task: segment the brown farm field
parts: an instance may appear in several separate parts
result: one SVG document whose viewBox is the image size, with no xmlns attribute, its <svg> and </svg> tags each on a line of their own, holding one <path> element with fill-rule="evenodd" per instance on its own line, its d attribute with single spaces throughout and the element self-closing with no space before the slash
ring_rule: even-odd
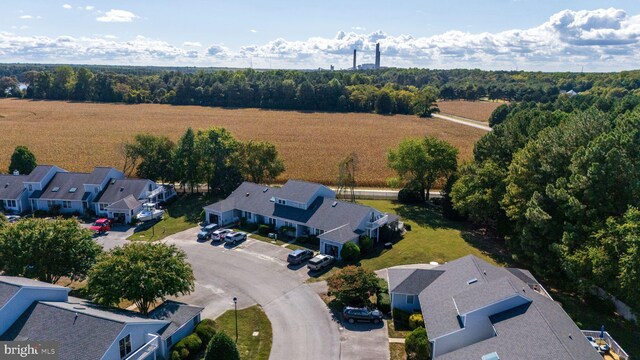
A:
<svg viewBox="0 0 640 360">
<path fill-rule="evenodd" d="M 481 101 L 474 101 L 454 100 L 452 101 L 442 101 L 436 102 L 439 108 L 441 113 L 461 117 L 478 121 L 488 122 L 491 113 L 498 107 L 505 102 Z"/>
<path fill-rule="evenodd" d="M 294 111 L 274 111 L 254 109 L 228 109 L 192 106 L 175 106 L 150 104 L 136 105 L 0 99 L 0 172 L 6 171 L 12 151 L 18 145 L 27 145 L 41 164 L 55 164 L 70 171 L 89 171 L 94 165 L 122 167 L 121 145 L 138 133 L 163 134 L 176 141 L 187 128 L 204 129 L 211 127 L 225 127 L 237 138 L 244 141 L 251 139 L 270 141 L 276 145 L 285 163 L 286 171 L 277 181 L 294 178 L 330 184 L 335 182 L 338 161 L 352 151 L 357 153 L 360 161 L 357 179 L 359 186 L 385 186 L 386 179 L 394 174 L 386 167 L 386 153 L 404 138 L 431 135 L 448 141 L 460 150 L 459 160 L 471 158 L 474 143 L 486 132 L 478 129 L 437 119 L 424 119 L 404 115 L 388 116 L 354 113 L 306 113 Z"/>
</svg>

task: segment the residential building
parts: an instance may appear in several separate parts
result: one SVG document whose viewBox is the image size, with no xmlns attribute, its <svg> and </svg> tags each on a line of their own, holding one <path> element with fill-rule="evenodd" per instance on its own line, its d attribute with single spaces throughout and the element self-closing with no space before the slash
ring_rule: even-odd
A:
<svg viewBox="0 0 640 360">
<path fill-rule="evenodd" d="M 60 213 L 72 213 L 83 214 L 91 208 L 91 204 L 98 194 L 103 191 L 112 179 L 124 179 L 124 174 L 116 169 L 108 167 L 97 167 L 90 173 L 66 172 L 57 172 L 52 178 L 43 190 L 35 191 L 30 197 L 34 211 L 39 210 L 50 212 L 57 206 Z"/>
<path fill-rule="evenodd" d="M 165 201 L 175 195 L 175 190 L 172 186 L 159 185 L 150 180 L 144 179 L 119 179 L 113 178 L 108 183 L 105 189 L 99 194 L 98 194 L 93 202 L 95 213 L 99 216 L 107 217 L 118 222 L 130 223 L 133 219 L 134 215 L 138 213 L 142 210 L 142 204 L 146 202 L 156 203 Z"/>
<path fill-rule="evenodd" d="M 28 175 L 19 174 L 17 171 L 10 175 L 0 175 L 0 208 L 3 208 L 6 212 L 19 214 L 31 211 L 31 205 L 29 198 L 34 192 L 43 189 L 56 172 L 65 171 L 57 167 L 49 165 L 39 165 Z"/>
<path fill-rule="evenodd" d="M 275 229 L 287 227 L 292 229 L 292 235 L 296 237 L 312 235 L 320 239 L 320 252 L 340 258 L 341 247 L 348 242 L 358 243 L 360 236 L 366 235 L 377 241 L 380 228 L 388 224 L 395 226 L 398 222 L 397 216 L 383 213 L 371 207 L 337 200 L 334 191 L 320 184 L 294 180 L 290 180 L 279 188 L 244 182 L 227 198 L 205 207 L 206 218 L 209 223 L 227 225 L 245 217 L 247 222 L 273 225 Z"/>
<path fill-rule="evenodd" d="M 168 301 L 146 316 L 130 311 L 102 307 L 85 300 L 68 296 L 69 288 L 18 277 L 0 276 L 0 341 L 51 341 L 57 343 L 60 358 L 67 360 L 117 360 L 168 359 L 170 346 L 191 333 L 200 319 L 202 308 L 172 301 Z"/>
<path fill-rule="evenodd" d="M 496 267 L 474 256 L 470 255 L 429 269 L 422 267 L 402 267 L 388 269 L 388 276 L 392 307 L 411 312 L 421 310 L 432 349 L 433 360 L 474 359 L 539 359 L 596 360 L 602 358 L 559 304 L 554 301 L 529 271 L 520 269 Z"/>
</svg>

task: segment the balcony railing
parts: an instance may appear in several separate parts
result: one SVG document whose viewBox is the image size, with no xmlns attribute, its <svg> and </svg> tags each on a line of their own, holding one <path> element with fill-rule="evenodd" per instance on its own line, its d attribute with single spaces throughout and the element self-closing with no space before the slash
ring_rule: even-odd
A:
<svg viewBox="0 0 640 360">
<path fill-rule="evenodd" d="M 388 215 L 385 215 L 372 222 L 367 222 L 366 225 L 367 228 L 371 229 L 375 228 L 380 227 L 386 224 L 388 220 Z"/>
<path fill-rule="evenodd" d="M 133 353 L 124 360 L 147 360 L 156 359 L 156 351 L 160 345 L 159 340 L 159 336 L 154 334 L 146 334 L 147 342 L 141 347 Z"/>
<path fill-rule="evenodd" d="M 616 354 L 620 360 L 628 360 L 630 359 L 629 355 L 625 352 L 609 333 L 605 331 L 603 340 L 609 345 L 610 351 Z M 596 339 L 600 339 L 601 331 L 587 330 L 582 330 L 582 332 L 585 337 L 590 336 Z"/>
</svg>

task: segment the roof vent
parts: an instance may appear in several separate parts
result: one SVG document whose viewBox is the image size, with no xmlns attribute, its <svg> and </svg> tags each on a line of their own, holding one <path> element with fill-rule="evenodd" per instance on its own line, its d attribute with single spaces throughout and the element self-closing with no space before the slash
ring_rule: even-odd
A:
<svg viewBox="0 0 640 360">
<path fill-rule="evenodd" d="M 7 183 L 4 185 L 4 189 L 5 188 L 9 187 L 9 183 Z"/>
<path fill-rule="evenodd" d="M 271 197 L 269 201 L 271 202 L 275 202 L 275 197 Z"/>
<path fill-rule="evenodd" d="M 124 187 L 121 187 L 120 190 L 120 192 L 123 192 L 124 191 Z"/>
<path fill-rule="evenodd" d="M 250 195 L 250 193 L 248 192 L 244 195 L 247 197 L 251 196 Z"/>
<path fill-rule="evenodd" d="M 116 180 L 114 177 L 111 181 L 112 186 L 114 183 L 115 185 Z"/>
<path fill-rule="evenodd" d="M 478 279 L 476 278 L 474 278 L 467 281 L 468 286 L 469 285 L 473 284 L 478 282 Z"/>
<path fill-rule="evenodd" d="M 58 192 L 60 188 L 58 187 L 53 187 L 51 191 L 54 192 Z"/>
<path fill-rule="evenodd" d="M 331 206 L 334 207 L 336 207 L 338 203 L 337 201 L 334 201 Z"/>
<path fill-rule="evenodd" d="M 500 360 L 499 356 L 498 356 L 497 352 L 493 352 L 482 356 L 481 360 Z"/>
<path fill-rule="evenodd" d="M 263 193 L 266 193 L 268 190 L 269 189 L 265 187 L 263 190 Z"/>
</svg>

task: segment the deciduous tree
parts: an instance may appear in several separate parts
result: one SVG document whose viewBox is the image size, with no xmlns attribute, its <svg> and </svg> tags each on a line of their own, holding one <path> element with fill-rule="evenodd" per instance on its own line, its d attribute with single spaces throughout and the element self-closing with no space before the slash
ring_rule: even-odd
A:
<svg viewBox="0 0 640 360">
<path fill-rule="evenodd" d="M 347 266 L 333 273 L 327 280 L 328 288 L 331 295 L 335 296 L 337 301 L 342 304 L 349 306 L 360 306 L 368 304 L 370 296 L 378 292 L 379 288 L 378 279 L 374 272 L 370 271 L 358 266 Z"/>
<path fill-rule="evenodd" d="M 245 178 L 256 183 L 267 183 L 272 181 L 285 170 L 284 162 L 279 158 L 277 148 L 271 143 L 264 141 L 257 141 L 250 140 L 239 147 L 239 158 L 241 162 L 241 172 Z"/>
<path fill-rule="evenodd" d="M 26 146 L 19 145 L 15 149 L 11 157 L 11 161 L 8 169 L 11 174 L 16 170 L 21 174 L 29 174 L 37 165 L 35 156 Z"/>
</svg>

